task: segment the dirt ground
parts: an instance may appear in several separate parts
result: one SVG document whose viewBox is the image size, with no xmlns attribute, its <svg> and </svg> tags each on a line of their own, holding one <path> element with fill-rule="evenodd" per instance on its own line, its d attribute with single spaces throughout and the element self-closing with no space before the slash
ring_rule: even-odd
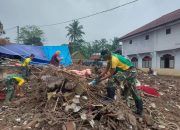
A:
<svg viewBox="0 0 180 130">
<path fill-rule="evenodd" d="M 14 98 L 10 105 L 4 104 L 2 100 L 0 103 L 1 110 L 0 117 L 0 130 L 23 130 L 27 129 L 38 130 L 83 130 L 124 130 L 128 129 L 133 130 L 137 129 L 144 130 L 178 130 L 180 125 L 180 78 L 169 77 L 165 76 L 158 76 L 148 75 L 140 71 L 138 75 L 138 79 L 142 84 L 150 86 L 156 89 L 160 93 L 160 97 L 153 97 L 141 92 L 144 104 L 144 112 L 142 117 L 137 115 L 132 112 L 133 108 L 133 100 L 131 100 L 132 104 L 131 108 L 128 107 L 118 92 L 117 88 L 117 99 L 111 103 L 105 103 L 100 100 L 105 94 L 105 83 L 100 84 L 97 88 L 93 89 L 88 87 L 87 83 L 92 77 L 87 78 L 83 78 L 73 74 L 67 73 L 63 71 L 58 71 L 51 69 L 46 68 L 49 71 L 40 72 L 42 73 L 35 76 L 32 76 L 30 81 L 25 85 L 24 90 L 25 96 L 21 98 Z M 72 102 L 71 91 L 67 97 L 66 94 L 61 95 L 65 101 L 60 99 L 57 103 L 58 96 L 47 102 L 47 87 L 51 82 L 52 84 L 51 80 L 46 79 L 42 81 L 42 75 L 51 75 L 48 77 L 56 77 L 55 80 L 60 79 L 67 78 L 69 82 L 68 86 L 83 86 L 85 89 L 81 97 L 85 96 L 88 100 L 80 99 L 80 104 L 81 110 L 75 113 L 71 111 L 65 111 L 65 107 Z M 73 66 L 67 69 L 77 69 L 82 70 L 88 68 L 84 66 Z M 88 115 L 86 121 L 82 116 L 83 113 L 87 113 L 84 115 Z M 9 107 L 3 107 L 4 105 Z M 78 92 L 82 90 L 80 89 Z"/>
</svg>

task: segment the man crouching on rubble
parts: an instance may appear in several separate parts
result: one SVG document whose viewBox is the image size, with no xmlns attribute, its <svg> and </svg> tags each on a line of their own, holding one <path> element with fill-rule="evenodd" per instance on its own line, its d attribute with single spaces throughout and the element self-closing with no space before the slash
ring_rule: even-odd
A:
<svg viewBox="0 0 180 130">
<path fill-rule="evenodd" d="M 129 91 L 130 92 L 135 102 L 136 108 L 137 109 L 136 112 L 137 114 L 142 115 L 143 107 L 143 102 L 137 91 L 135 87 L 135 83 L 137 74 L 136 70 L 133 65 L 129 60 L 124 57 L 120 55 L 115 54 L 110 52 L 110 51 L 106 49 L 101 52 L 101 57 L 108 62 L 107 66 L 104 72 L 100 74 L 100 75 L 95 81 L 92 85 L 94 85 L 99 82 L 100 82 L 109 78 L 107 86 L 107 99 L 113 100 L 115 95 L 115 87 L 117 82 L 125 81 L 124 82 L 124 89 L 122 93 L 122 94 L 125 98 L 127 101 L 128 95 Z"/>
<path fill-rule="evenodd" d="M 24 85 L 26 81 L 26 80 L 19 76 L 11 76 L 13 77 L 9 77 L 4 80 L 7 90 L 6 95 L 5 103 L 9 103 L 13 98 L 16 92 L 16 96 L 18 97 L 20 97 L 24 96 L 23 91 L 22 93 L 22 88 Z"/>
</svg>

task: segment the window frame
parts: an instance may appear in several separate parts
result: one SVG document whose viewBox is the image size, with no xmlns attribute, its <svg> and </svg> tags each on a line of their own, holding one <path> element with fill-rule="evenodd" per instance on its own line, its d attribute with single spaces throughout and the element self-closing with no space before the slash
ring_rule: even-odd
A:
<svg viewBox="0 0 180 130">
<path fill-rule="evenodd" d="M 149 56 L 144 56 L 142 59 L 142 68 L 152 68 L 152 57 Z M 144 59 L 148 57 L 149 59 L 150 60 L 145 60 L 147 59 Z"/>
<path fill-rule="evenodd" d="M 160 59 L 160 68 L 164 69 L 174 69 L 175 67 L 175 56 L 170 54 L 165 54 L 161 56 Z M 168 57 L 169 55 L 169 67 L 167 68 L 165 66 L 165 58 L 164 60 L 165 56 L 167 56 Z"/>
<path fill-rule="evenodd" d="M 132 40 L 131 41 L 130 39 L 129 44 L 132 44 Z"/>
<path fill-rule="evenodd" d="M 138 65 L 138 58 L 137 57 L 133 57 L 132 56 L 131 61 L 135 68 L 136 67 L 137 69 Z M 135 60 L 134 61 L 134 59 L 135 59 Z"/>
<path fill-rule="evenodd" d="M 149 40 L 149 35 L 146 35 L 145 38 L 145 40 Z"/>
<path fill-rule="evenodd" d="M 171 33 L 171 28 L 166 28 L 166 35 L 172 34 Z"/>
</svg>

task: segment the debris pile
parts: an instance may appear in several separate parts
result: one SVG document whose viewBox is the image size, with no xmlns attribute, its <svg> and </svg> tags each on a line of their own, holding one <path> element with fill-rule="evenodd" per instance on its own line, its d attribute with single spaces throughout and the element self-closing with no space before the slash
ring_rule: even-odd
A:
<svg viewBox="0 0 180 130">
<path fill-rule="evenodd" d="M 144 112 L 144 116 L 140 117 L 134 114 L 132 111 L 134 108 L 134 103 L 130 101 L 130 109 L 120 95 L 120 88 L 117 88 L 116 95 L 116 99 L 111 102 L 107 102 L 103 100 L 103 99 L 106 94 L 105 86 L 105 82 L 100 84 L 95 88 L 88 86 L 89 79 L 77 76 L 77 75 L 65 69 L 59 69 L 48 66 L 38 70 L 36 70 L 36 75 L 34 76 L 32 75 L 30 82 L 27 83 L 25 88 L 26 96 L 23 98 L 17 98 L 7 107 L 1 107 L 0 122 L 0 129 L 4 129 L 24 130 L 28 129 L 39 130 L 60 130 L 58 129 L 67 130 L 121 130 L 130 129 L 134 130 L 141 129 L 170 129 L 175 130 L 179 128 L 180 123 L 178 119 L 180 112 L 177 114 L 180 108 L 175 108 L 178 104 L 180 102 L 179 97 L 177 97 L 178 99 L 173 100 L 174 96 L 166 92 L 164 87 L 166 87 L 168 82 L 164 78 L 163 80 L 158 77 L 150 76 L 140 72 L 138 79 L 144 84 L 154 87 L 162 94 L 159 98 L 151 97 L 142 93 L 144 104 L 145 105 Z M 178 82 L 171 82 L 171 88 L 166 88 L 176 96 L 180 96 L 177 91 L 175 94 L 175 88 L 179 90 L 180 88 L 177 87 Z M 174 109 L 176 112 L 172 113 Z M 168 94 L 166 98 L 165 94 Z M 172 107 L 169 105 L 175 105 Z M 164 100 L 164 96 L 166 99 Z M 171 121 L 170 116 L 172 119 Z"/>
</svg>

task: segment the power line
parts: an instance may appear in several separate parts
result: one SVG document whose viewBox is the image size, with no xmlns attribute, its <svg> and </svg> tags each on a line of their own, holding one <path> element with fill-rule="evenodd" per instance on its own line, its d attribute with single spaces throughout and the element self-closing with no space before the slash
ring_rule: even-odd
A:
<svg viewBox="0 0 180 130">
<path fill-rule="evenodd" d="M 16 28 L 16 25 L 15 27 L 7 28 L 8 29 L 3 29 L 4 33 L 0 35 L 6 35 L 6 32 L 12 30 Z"/>
<path fill-rule="evenodd" d="M 9 31 L 14 29 L 18 27 L 16 26 L 9 28 L 3 30 L 5 31 Z"/>
<path fill-rule="evenodd" d="M 41 25 L 38 27 L 45 27 L 58 25 L 67 23 L 71 22 L 75 20 L 79 20 L 91 17 L 97 15 L 104 13 L 109 12 L 124 6 L 137 2 L 139 0 L 135 0 L 130 2 L 114 7 L 100 12 L 98 12 L 85 16 L 74 19 L 61 22 L 52 24 Z"/>
</svg>

